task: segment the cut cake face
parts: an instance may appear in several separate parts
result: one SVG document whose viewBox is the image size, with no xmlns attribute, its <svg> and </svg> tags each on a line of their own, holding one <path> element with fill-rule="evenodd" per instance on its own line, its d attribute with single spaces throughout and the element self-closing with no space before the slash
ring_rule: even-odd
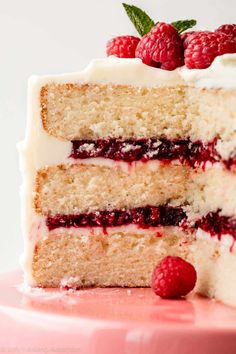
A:
<svg viewBox="0 0 236 354">
<path fill-rule="evenodd" d="M 236 129 L 236 119 L 235 54 L 217 57 L 209 69 L 191 71 L 183 67 L 170 72 L 146 66 L 138 59 L 120 59 L 112 57 L 92 62 L 87 69 L 80 73 L 31 79 L 29 89 L 29 113 L 26 137 L 21 146 L 21 164 L 24 177 L 22 195 L 25 248 L 23 260 L 26 281 L 30 286 L 59 287 L 70 278 L 70 286 L 76 287 L 87 286 L 149 286 L 153 268 L 165 255 L 177 255 L 193 263 L 198 273 L 197 292 L 236 305 L 236 283 L 233 278 L 236 271 L 235 239 L 236 235 L 236 177 L 235 173 Z M 224 71 L 224 81 L 220 80 L 222 71 Z"/>
</svg>

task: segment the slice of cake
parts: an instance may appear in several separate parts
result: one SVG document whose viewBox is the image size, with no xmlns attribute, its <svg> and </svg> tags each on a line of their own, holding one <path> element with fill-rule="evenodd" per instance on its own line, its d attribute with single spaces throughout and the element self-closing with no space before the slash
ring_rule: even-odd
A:
<svg viewBox="0 0 236 354">
<path fill-rule="evenodd" d="M 24 215 L 23 222 L 25 249 L 23 260 L 26 280 L 30 286 L 51 287 L 117 286 L 134 287 L 145 287 L 150 285 L 151 274 L 156 264 L 166 255 L 177 255 L 190 261 L 196 267 L 198 279 L 196 287 L 197 292 L 236 306 L 236 256 L 235 252 L 236 224 L 236 177 L 235 173 L 236 127 L 236 54 L 227 54 L 216 58 L 210 68 L 193 70 L 183 67 L 170 71 L 145 65 L 140 59 L 121 59 L 113 57 L 92 62 L 83 72 L 58 76 L 32 77 L 29 86 L 29 112 L 26 136 L 21 146 L 22 168 L 24 178 L 22 195 Z"/>
</svg>

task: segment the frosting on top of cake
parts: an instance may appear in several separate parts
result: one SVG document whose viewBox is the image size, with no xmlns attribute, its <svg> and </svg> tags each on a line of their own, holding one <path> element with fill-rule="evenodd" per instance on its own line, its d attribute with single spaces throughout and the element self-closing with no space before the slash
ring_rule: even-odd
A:
<svg viewBox="0 0 236 354">
<path fill-rule="evenodd" d="M 152 87 L 155 86 L 172 86 L 186 84 L 193 85 L 199 87 L 212 87 L 232 88 L 236 87 L 236 54 L 227 54 L 217 57 L 209 68 L 205 69 L 188 69 L 184 66 L 171 71 L 161 69 L 148 66 L 143 64 L 141 60 L 137 58 L 131 59 L 123 58 L 119 58 L 112 56 L 105 58 L 92 60 L 88 66 L 83 71 L 58 75 L 49 75 L 40 77 L 32 76 L 30 80 L 30 85 L 41 87 L 42 85 L 52 83 L 86 83 L 115 84 Z"/>
<path fill-rule="evenodd" d="M 141 59 L 136 58 L 132 59 L 128 58 L 118 58 L 114 56 L 111 56 L 106 58 L 92 60 L 86 68 L 80 72 L 68 73 L 57 75 L 48 75 L 40 77 L 36 76 L 32 76 L 30 79 L 30 85 L 39 85 L 41 86 L 48 83 L 86 83 L 115 84 L 139 86 L 146 86 L 150 87 L 155 86 L 174 86 L 177 84 L 184 84 L 184 82 L 180 75 L 180 69 L 178 68 L 172 71 L 168 71 L 161 69 L 148 66 L 142 63 Z"/>
<path fill-rule="evenodd" d="M 215 87 L 220 88 L 231 89 L 236 87 L 236 54 L 226 54 L 221 56 L 216 57 L 212 64 L 209 68 L 205 69 L 188 69 L 184 67 L 180 69 L 180 73 L 182 77 L 187 83 L 192 84 L 198 87 L 213 88 Z"/>
</svg>

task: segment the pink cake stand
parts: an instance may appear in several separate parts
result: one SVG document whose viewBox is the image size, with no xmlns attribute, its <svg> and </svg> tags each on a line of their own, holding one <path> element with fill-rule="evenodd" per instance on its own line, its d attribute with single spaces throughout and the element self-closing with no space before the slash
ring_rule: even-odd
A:
<svg viewBox="0 0 236 354">
<path fill-rule="evenodd" d="M 236 309 L 203 298 L 191 296 L 186 300 L 163 300 L 154 295 L 150 289 L 92 289 L 75 291 L 49 290 L 34 289 L 27 292 L 23 291 L 22 280 L 22 276 L 20 272 L 1 274 L 0 279 L 1 290 L 0 295 L 0 353 L 68 353 L 91 354 L 202 354 L 236 354 Z"/>
</svg>

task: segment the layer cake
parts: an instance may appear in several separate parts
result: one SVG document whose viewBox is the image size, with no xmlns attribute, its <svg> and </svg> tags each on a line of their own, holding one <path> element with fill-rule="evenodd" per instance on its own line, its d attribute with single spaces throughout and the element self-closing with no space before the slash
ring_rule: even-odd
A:
<svg viewBox="0 0 236 354">
<path fill-rule="evenodd" d="M 83 72 L 56 76 L 32 77 L 29 84 L 29 105 L 26 137 L 20 147 L 22 172 L 24 177 L 22 192 L 23 224 L 25 247 L 23 262 L 26 282 L 31 286 L 50 287 L 120 286 L 131 287 L 149 287 L 152 269 L 165 255 L 178 255 L 194 264 L 198 277 L 196 292 L 236 306 L 236 251 L 235 247 L 236 227 L 236 179 L 235 175 L 236 123 L 236 54 L 227 54 L 216 58 L 209 68 L 200 70 L 182 67 L 171 71 L 167 71 L 147 66 L 139 59 L 121 59 L 113 57 L 93 61 Z"/>
</svg>

